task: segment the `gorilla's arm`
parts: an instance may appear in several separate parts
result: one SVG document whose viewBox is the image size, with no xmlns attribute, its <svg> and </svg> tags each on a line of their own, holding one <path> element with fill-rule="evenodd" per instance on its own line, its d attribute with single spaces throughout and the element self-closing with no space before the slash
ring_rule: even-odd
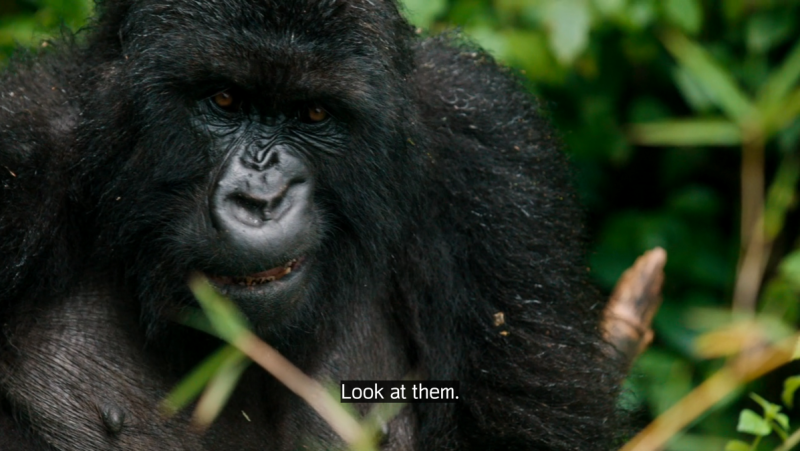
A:
<svg viewBox="0 0 800 451">
<path fill-rule="evenodd" d="M 498 66 L 491 56 L 453 35 L 424 40 L 419 46 L 415 82 L 424 125 L 430 134 L 426 143 L 432 183 L 427 195 L 437 207 L 430 229 L 439 228 L 448 239 L 429 239 L 439 246 L 407 246 L 409 260 L 436 261 L 437 265 L 423 269 L 434 283 L 426 291 L 440 294 L 443 280 L 451 283 L 449 299 L 418 299 L 417 304 L 430 309 L 419 315 L 419 333 L 425 335 L 423 357 L 435 371 L 458 371 L 463 388 L 472 394 L 460 404 L 461 430 L 469 443 L 491 449 L 602 449 L 611 435 L 619 368 L 603 355 L 598 323 L 604 302 L 587 280 L 585 269 L 578 263 L 584 260 L 581 212 L 571 185 L 568 164 L 541 108 L 512 70 Z M 453 334 L 451 343 L 461 340 L 470 351 L 461 360 L 445 366 L 452 351 L 443 346 L 442 334 Z M 445 331 L 438 324 L 443 315 L 452 315 L 462 323 Z M 419 295 L 420 287 L 406 287 L 409 296 Z M 433 379 L 453 377 L 443 372 Z"/>
<path fill-rule="evenodd" d="M 138 323 L 139 314 L 135 303 L 128 299 L 110 294 L 101 283 L 96 283 L 72 296 L 30 304 L 17 304 L 4 327 L 5 347 L 0 365 L 1 383 L 5 397 L 2 418 L 5 424 L 0 424 L 0 449 L 7 450 L 19 445 L 21 438 L 32 433 L 56 449 L 66 451 L 127 449 L 132 450 L 203 450 L 198 434 L 190 430 L 184 418 L 165 419 L 158 411 L 158 404 L 174 383 L 164 378 L 165 362 L 152 359 L 153 353 L 148 353 Z M 25 434 L 10 422 L 9 412 L 32 428 Z M 20 449 L 42 450 L 51 448 L 34 442 Z"/>
</svg>

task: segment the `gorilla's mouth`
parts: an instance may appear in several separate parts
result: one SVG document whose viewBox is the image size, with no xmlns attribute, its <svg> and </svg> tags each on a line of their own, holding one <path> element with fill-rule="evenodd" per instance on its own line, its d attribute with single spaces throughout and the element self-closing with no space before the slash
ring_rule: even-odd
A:
<svg viewBox="0 0 800 451">
<path fill-rule="evenodd" d="M 253 287 L 270 283 L 281 279 L 298 270 L 305 259 L 304 257 L 300 257 L 291 260 L 280 266 L 256 273 L 240 276 L 208 276 L 212 281 L 221 286 L 230 286 Z"/>
</svg>

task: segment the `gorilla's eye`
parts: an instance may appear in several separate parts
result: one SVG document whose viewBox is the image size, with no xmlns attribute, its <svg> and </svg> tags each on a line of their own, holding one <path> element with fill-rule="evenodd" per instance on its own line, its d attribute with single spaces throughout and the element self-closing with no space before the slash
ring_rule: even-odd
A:
<svg viewBox="0 0 800 451">
<path fill-rule="evenodd" d="M 235 95 L 231 90 L 226 90 L 215 94 L 212 98 L 213 103 L 218 107 L 223 110 L 229 112 L 236 112 L 240 110 L 242 105 L 242 101 L 240 100 L 240 96 Z"/>
<path fill-rule="evenodd" d="M 303 107 L 298 111 L 298 115 L 300 120 L 305 123 L 318 123 L 323 121 L 328 118 L 329 114 L 322 106 L 316 103 L 312 103 L 314 104 L 307 105 Z"/>
</svg>

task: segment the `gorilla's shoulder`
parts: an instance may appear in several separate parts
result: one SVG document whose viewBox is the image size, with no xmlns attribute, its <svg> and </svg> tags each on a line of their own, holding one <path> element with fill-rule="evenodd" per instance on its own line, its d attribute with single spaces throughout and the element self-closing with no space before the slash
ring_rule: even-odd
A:
<svg viewBox="0 0 800 451">
<path fill-rule="evenodd" d="M 414 74 L 417 100 L 423 119 L 436 135 L 446 136 L 450 139 L 459 136 L 472 143 L 466 147 L 477 150 L 486 158 L 487 151 L 495 157 L 507 156 L 514 160 L 536 160 L 547 159 L 551 163 L 563 166 L 560 149 L 560 142 L 550 126 L 539 101 L 533 96 L 521 75 L 516 71 L 500 64 L 488 53 L 469 41 L 461 33 L 451 32 L 418 41 L 416 48 L 416 68 Z"/>
<path fill-rule="evenodd" d="M 50 159 L 68 144 L 75 130 L 80 112 L 78 101 L 81 92 L 73 87 L 79 78 L 80 66 L 68 43 L 60 44 L 56 52 L 51 49 L 55 44 L 44 42 L 42 50 L 35 52 L 21 49 L 17 51 L 5 70 L 0 73 L 0 159 L 6 166 L 23 163 L 43 152 L 42 159 Z"/>
<path fill-rule="evenodd" d="M 453 32 L 421 40 L 417 43 L 414 79 L 416 90 L 415 96 L 425 128 L 429 133 L 430 152 L 440 161 L 446 161 L 447 173 L 459 172 L 473 192 L 481 183 L 494 199 L 503 195 L 510 204 L 522 205 L 546 198 L 559 200 L 549 205 L 556 216 L 573 214 L 575 206 L 568 165 L 558 136 L 553 130 L 540 103 L 534 96 L 520 73 L 497 62 L 490 54 L 474 45 L 460 34 Z"/>
</svg>

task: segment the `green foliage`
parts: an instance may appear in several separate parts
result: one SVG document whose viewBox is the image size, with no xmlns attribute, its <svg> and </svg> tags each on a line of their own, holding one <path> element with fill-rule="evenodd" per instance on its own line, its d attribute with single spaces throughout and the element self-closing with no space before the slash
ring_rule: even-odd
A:
<svg viewBox="0 0 800 451">
<path fill-rule="evenodd" d="M 793 408 L 794 399 L 794 395 L 798 388 L 800 388 L 800 376 L 793 376 L 786 379 L 784 383 L 784 389 L 782 395 L 782 401 L 788 408 Z"/>
<path fill-rule="evenodd" d="M 789 437 L 789 432 L 790 426 L 789 417 L 785 414 L 781 413 L 782 406 L 770 403 L 756 393 L 751 393 L 750 398 L 760 405 L 764 414 L 759 414 L 750 409 L 742 409 L 739 416 L 739 420 L 736 428 L 738 432 L 755 436 L 752 443 L 747 443 L 740 440 L 731 440 L 725 447 L 725 451 L 758 451 L 761 440 L 774 432 L 780 437 L 781 441 L 785 443 Z"/>
<path fill-rule="evenodd" d="M 0 5 L 0 62 L 6 59 L 18 45 L 27 46 L 35 46 L 44 38 L 59 34 L 59 28 L 63 26 L 70 30 L 76 30 L 85 25 L 87 19 L 93 10 L 94 0 L 4 0 Z"/>
</svg>

